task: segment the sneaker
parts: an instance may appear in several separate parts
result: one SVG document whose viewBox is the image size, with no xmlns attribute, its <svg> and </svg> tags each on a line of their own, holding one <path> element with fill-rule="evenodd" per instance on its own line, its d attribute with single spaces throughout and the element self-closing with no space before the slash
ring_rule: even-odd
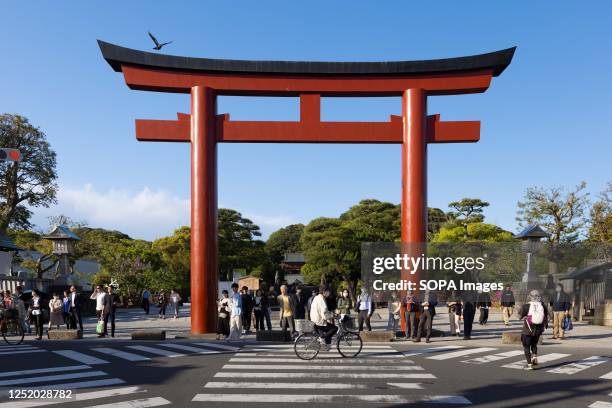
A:
<svg viewBox="0 0 612 408">
<path fill-rule="evenodd" d="M 534 365 L 538 365 L 537 356 L 533 356 L 532 359 L 532 364 Z"/>
<path fill-rule="evenodd" d="M 533 364 L 527 364 L 527 365 L 526 369 L 531 370 L 533 370 L 534 369 Z"/>
</svg>

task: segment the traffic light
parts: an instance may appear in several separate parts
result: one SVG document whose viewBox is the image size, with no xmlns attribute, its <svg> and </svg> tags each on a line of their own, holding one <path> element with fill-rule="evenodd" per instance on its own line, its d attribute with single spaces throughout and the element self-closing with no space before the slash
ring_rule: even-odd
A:
<svg viewBox="0 0 612 408">
<path fill-rule="evenodd" d="M 20 150 L 8 148 L 0 148 L 0 162 L 17 162 L 21 160 L 21 155 L 19 151 Z"/>
</svg>

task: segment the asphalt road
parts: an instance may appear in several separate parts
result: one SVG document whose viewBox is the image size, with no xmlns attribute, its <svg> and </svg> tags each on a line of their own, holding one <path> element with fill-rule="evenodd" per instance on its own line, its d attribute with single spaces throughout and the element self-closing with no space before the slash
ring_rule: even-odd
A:
<svg viewBox="0 0 612 408">
<path fill-rule="evenodd" d="M 449 345 L 432 344 L 367 343 L 361 355 L 354 360 L 342 359 L 333 351 L 308 362 L 298 361 L 288 344 L 224 343 L 170 340 L 153 342 L 106 339 L 67 342 L 31 341 L 19 347 L 0 346 L 0 407 L 12 408 L 66 404 L 70 407 L 149 407 L 153 406 L 254 407 L 294 404 L 305 406 L 432 406 L 437 407 L 470 405 L 481 407 L 612 407 L 612 359 L 609 350 L 581 349 L 558 347 L 548 351 L 542 346 L 540 352 L 541 365 L 534 371 L 524 370 L 522 351 L 515 346 L 483 347 L 466 342 Z M 8 391 L 27 388 L 72 389 L 77 399 L 37 401 L 9 399 Z"/>
</svg>

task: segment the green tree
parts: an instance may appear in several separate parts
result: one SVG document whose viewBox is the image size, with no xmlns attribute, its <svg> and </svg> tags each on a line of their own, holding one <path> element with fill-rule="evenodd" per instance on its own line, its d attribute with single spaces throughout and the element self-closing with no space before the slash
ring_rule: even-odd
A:
<svg viewBox="0 0 612 408">
<path fill-rule="evenodd" d="M 454 226 L 442 227 L 439 232 L 433 237 L 432 242 L 436 243 L 447 242 L 473 242 L 477 241 L 490 243 L 495 242 L 499 242 L 514 241 L 513 234 L 495 225 L 481 222 L 473 223 L 467 224 L 467 235 L 466 235 L 464 226 Z"/>
<path fill-rule="evenodd" d="M 312 220 L 305 228 L 302 237 L 302 246 L 307 263 L 301 268 L 306 281 L 311 284 L 327 284 L 336 287 L 343 281 L 347 284 L 350 293 L 354 294 L 359 278 L 359 256 L 360 246 L 356 239 L 353 231 L 345 226 L 340 219 L 323 217 Z"/>
<path fill-rule="evenodd" d="M 463 231 L 466 238 L 469 236 L 468 225 L 472 223 L 482 223 L 484 219 L 483 209 L 491 205 L 487 202 L 477 198 L 464 198 L 459 201 L 455 201 L 448 204 L 448 207 L 455 210 L 449 212 L 449 223 L 451 223 L 455 226 L 460 225 L 463 227 Z"/>
<path fill-rule="evenodd" d="M 234 269 L 239 268 L 245 268 L 248 273 L 264 262 L 265 258 L 264 243 L 260 240 L 254 238 L 261 236 L 260 228 L 247 218 L 242 217 L 240 213 L 234 210 L 221 208 L 218 213 L 218 234 L 219 256 L 218 266 L 220 274 L 222 280 L 231 280 L 231 276 Z"/>
<path fill-rule="evenodd" d="M 0 234 L 6 234 L 8 228 L 21 229 L 27 229 L 31 227 L 29 220 L 32 214 L 30 208 L 39 206 L 46 207 L 56 202 L 56 195 L 58 187 L 56 183 L 56 154 L 51 148 L 43 132 L 29 123 L 28 119 L 20 115 L 2 114 L 0 118 L 0 146 L 18 149 L 21 154 L 21 162 L 0 162 Z"/>
<path fill-rule="evenodd" d="M 566 194 L 561 186 L 548 189 L 533 187 L 528 188 L 523 201 L 518 201 L 517 221 L 522 228 L 532 224 L 539 224 L 550 234 L 549 239 L 552 243 L 569 242 L 575 242 L 579 237 L 585 225 L 584 213 L 588 202 L 588 193 L 584 193 L 587 183 L 583 182 Z"/>
<path fill-rule="evenodd" d="M 387 202 L 383 202 L 373 199 L 367 199 L 361 201 L 340 216 L 340 220 L 343 226 L 351 230 L 355 239 L 360 242 L 393 242 L 400 239 L 400 206 Z"/>
<path fill-rule="evenodd" d="M 184 297 L 188 296 L 190 289 L 190 227 L 184 226 L 174 231 L 172 236 L 162 238 L 155 240 L 152 244 L 152 249 L 160 254 L 162 263 L 161 271 L 153 276 L 150 284 L 154 287 L 160 285 L 154 280 L 158 278 L 168 281 L 174 282 L 173 288 L 169 289 L 176 289 Z"/>
<path fill-rule="evenodd" d="M 560 251 L 560 244 L 571 244 L 577 242 L 584 230 L 586 224 L 585 213 L 588 203 L 588 193 L 584 192 L 587 183 L 583 182 L 567 193 L 560 187 L 555 187 L 548 189 L 537 187 L 528 187 L 523 201 L 518 202 L 517 220 L 521 228 L 531 224 L 540 224 L 549 234 L 548 240 L 549 244 L 548 250 L 549 275 L 555 274 L 559 271 Z"/>
<path fill-rule="evenodd" d="M 608 244 L 612 244 L 612 182 L 607 182 L 607 188 L 599 194 L 598 200 L 592 205 L 590 212 L 590 220 L 589 224 L 588 237 L 590 241 Z"/>
</svg>

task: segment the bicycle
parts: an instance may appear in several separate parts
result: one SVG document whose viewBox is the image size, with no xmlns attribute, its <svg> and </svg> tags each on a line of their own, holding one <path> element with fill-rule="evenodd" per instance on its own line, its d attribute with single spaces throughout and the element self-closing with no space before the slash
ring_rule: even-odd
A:
<svg viewBox="0 0 612 408">
<path fill-rule="evenodd" d="M 302 333 L 294 340 L 294 350 L 297 357 L 303 360 L 312 360 L 318 355 L 324 343 L 324 338 L 320 335 L 311 321 L 305 320 L 303 323 Z M 338 331 L 335 336 L 335 346 L 339 354 L 345 358 L 354 358 L 361 352 L 363 344 L 361 337 L 357 331 L 350 330 L 347 326 L 350 319 L 347 315 L 342 319 L 334 318 L 338 323 Z"/>
<path fill-rule="evenodd" d="M 20 323 L 17 319 L 17 311 L 13 309 L 5 309 L 0 317 L 0 331 L 5 342 L 10 345 L 18 345 L 22 343 L 24 338 L 24 334 L 23 329 Z"/>
</svg>

